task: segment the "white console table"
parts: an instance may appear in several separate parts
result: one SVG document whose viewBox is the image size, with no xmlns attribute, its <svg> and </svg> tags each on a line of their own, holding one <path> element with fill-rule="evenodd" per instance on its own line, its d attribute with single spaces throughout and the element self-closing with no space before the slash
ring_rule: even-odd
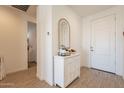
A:
<svg viewBox="0 0 124 93">
<path fill-rule="evenodd" d="M 66 87 L 74 80 L 78 77 L 80 77 L 80 54 L 76 53 L 74 54 L 69 55 L 71 56 L 54 56 L 54 83 L 55 85 L 59 85 L 61 87 Z"/>
</svg>

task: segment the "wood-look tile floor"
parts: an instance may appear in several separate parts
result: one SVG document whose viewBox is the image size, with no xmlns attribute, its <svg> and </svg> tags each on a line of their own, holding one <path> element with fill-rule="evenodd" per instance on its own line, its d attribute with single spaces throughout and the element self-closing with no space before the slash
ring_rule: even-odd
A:
<svg viewBox="0 0 124 93">
<path fill-rule="evenodd" d="M 118 76 L 117 75 L 105 72 L 93 69 L 85 68 L 81 68 L 81 74 L 80 78 L 77 79 L 68 86 L 68 88 L 124 88 L 124 79 L 123 81 L 122 77 Z M 3 88 L 12 88 L 10 87 L 15 88 L 56 88 L 58 87 L 48 85 L 45 81 L 40 81 L 36 76 L 36 67 L 32 67 L 27 70 L 23 71 L 22 71 L 7 75 L 7 76 L 4 80 L 0 81 L 0 87 Z"/>
</svg>

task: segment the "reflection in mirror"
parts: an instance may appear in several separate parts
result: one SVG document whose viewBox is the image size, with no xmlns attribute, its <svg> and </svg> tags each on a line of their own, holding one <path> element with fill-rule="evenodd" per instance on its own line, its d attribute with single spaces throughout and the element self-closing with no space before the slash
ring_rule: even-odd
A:
<svg viewBox="0 0 124 93">
<path fill-rule="evenodd" d="M 70 48 L 70 26 L 68 21 L 64 18 L 63 18 L 61 19 L 60 19 L 58 24 L 59 32 L 59 48 L 65 47 L 66 48 Z"/>
</svg>

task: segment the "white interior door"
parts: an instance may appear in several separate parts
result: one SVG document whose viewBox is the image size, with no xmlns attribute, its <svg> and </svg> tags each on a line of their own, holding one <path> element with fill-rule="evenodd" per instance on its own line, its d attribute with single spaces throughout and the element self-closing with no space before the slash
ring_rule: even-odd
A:
<svg viewBox="0 0 124 93">
<path fill-rule="evenodd" d="M 91 53 L 91 67 L 94 68 L 106 71 L 115 73 L 115 49 L 116 51 L 115 44 L 115 22 L 116 24 L 115 16 L 113 15 L 109 16 L 108 16 L 98 19 L 97 19 L 91 22 L 91 45 L 90 49 Z"/>
</svg>

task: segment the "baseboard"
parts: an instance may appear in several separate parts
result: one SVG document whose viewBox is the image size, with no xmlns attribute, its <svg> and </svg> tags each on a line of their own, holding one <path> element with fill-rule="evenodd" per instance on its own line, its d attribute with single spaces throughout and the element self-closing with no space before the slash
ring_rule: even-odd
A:
<svg viewBox="0 0 124 93">
<path fill-rule="evenodd" d="M 81 66 L 81 68 L 90 68 L 92 67 L 86 66 Z"/>
<path fill-rule="evenodd" d="M 50 85 L 53 86 L 54 85 L 53 82 L 49 82 L 48 80 L 44 80 Z"/>
<path fill-rule="evenodd" d="M 37 74 L 36 73 L 37 78 L 41 81 L 45 81 L 47 83 L 52 86 L 54 85 L 53 82 L 50 82 Z"/>
<path fill-rule="evenodd" d="M 45 80 L 42 78 L 44 77 L 39 76 L 41 75 L 36 74 L 36 77 L 41 81 Z"/>
<path fill-rule="evenodd" d="M 28 67 L 24 67 L 26 68 L 15 69 L 17 70 L 9 71 L 7 72 L 6 70 L 6 74 L 9 74 L 18 72 L 23 71 L 28 69 Z"/>
</svg>

